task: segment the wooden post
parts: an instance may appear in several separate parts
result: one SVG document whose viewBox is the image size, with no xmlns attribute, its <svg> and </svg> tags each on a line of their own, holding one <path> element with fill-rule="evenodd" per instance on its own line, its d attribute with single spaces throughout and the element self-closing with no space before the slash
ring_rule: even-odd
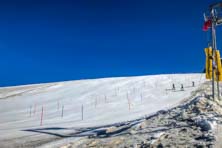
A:
<svg viewBox="0 0 222 148">
<path fill-rule="evenodd" d="M 42 106 L 41 119 L 40 126 L 44 125 L 43 124 L 43 106 Z"/>
</svg>

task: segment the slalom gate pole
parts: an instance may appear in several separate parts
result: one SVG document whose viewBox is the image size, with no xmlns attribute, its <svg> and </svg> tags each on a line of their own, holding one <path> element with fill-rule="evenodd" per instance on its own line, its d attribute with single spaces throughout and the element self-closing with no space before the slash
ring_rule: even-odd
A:
<svg viewBox="0 0 222 148">
<path fill-rule="evenodd" d="M 107 96 L 106 95 L 104 96 L 105 102 L 106 104 L 107 102 Z"/>
<path fill-rule="evenodd" d="M 97 96 L 95 99 L 95 109 L 97 106 Z"/>
<path fill-rule="evenodd" d="M 143 98 L 142 92 L 140 95 L 141 99 L 141 103 L 142 102 Z"/>
<path fill-rule="evenodd" d="M 34 116 L 36 113 L 36 103 L 34 106 Z"/>
<path fill-rule="evenodd" d="M 58 99 L 57 104 L 57 112 L 59 109 L 59 105 L 60 107 L 59 101 Z"/>
<path fill-rule="evenodd" d="M 127 97 L 129 112 L 131 109 L 131 105 L 128 93 L 127 91 Z"/>
<path fill-rule="evenodd" d="M 83 115 L 83 110 L 84 108 L 82 104 L 81 108 L 82 116 L 82 121 L 84 116 Z"/>
<path fill-rule="evenodd" d="M 62 112 L 61 116 L 63 119 L 64 109 L 64 104 L 62 107 Z"/>
<path fill-rule="evenodd" d="M 43 124 L 43 106 L 42 106 L 41 119 L 40 126 L 44 125 Z"/>
<path fill-rule="evenodd" d="M 131 106 L 130 101 L 128 98 L 128 102 L 129 112 L 131 110 Z"/>
<path fill-rule="evenodd" d="M 32 106 L 30 106 L 30 107 L 30 111 L 29 115 L 31 118 Z"/>
</svg>

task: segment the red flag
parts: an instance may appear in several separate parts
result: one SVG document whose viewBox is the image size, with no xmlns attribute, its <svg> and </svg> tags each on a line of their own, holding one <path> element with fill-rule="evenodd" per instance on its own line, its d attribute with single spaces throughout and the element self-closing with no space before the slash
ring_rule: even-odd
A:
<svg viewBox="0 0 222 148">
<path fill-rule="evenodd" d="M 203 27 L 203 31 L 208 31 L 209 27 L 210 29 L 212 25 L 212 21 L 210 20 L 209 20 L 205 22 Z"/>
</svg>

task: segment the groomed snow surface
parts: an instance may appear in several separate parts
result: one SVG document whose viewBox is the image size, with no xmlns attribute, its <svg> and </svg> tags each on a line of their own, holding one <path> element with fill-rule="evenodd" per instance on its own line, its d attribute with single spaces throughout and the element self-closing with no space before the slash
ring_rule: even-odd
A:
<svg viewBox="0 0 222 148">
<path fill-rule="evenodd" d="M 169 108 L 177 105 L 192 94 L 190 93 L 195 90 L 205 79 L 203 74 L 174 74 L 172 75 L 162 75 L 148 76 L 132 77 L 110 78 L 90 80 L 70 81 L 64 82 L 43 84 L 22 86 L 3 88 L 0 89 L 0 142 L 14 140 L 12 139 L 23 140 L 29 136 L 38 137 L 38 140 L 47 136 L 53 136 L 42 133 L 28 131 L 34 129 L 49 129 L 55 133 L 64 133 L 69 132 L 61 129 L 72 128 L 97 126 L 111 124 L 136 119 L 156 112 L 160 110 Z M 171 90 L 173 82 L 176 87 L 175 91 Z M 184 91 L 181 91 L 181 83 L 184 87 Z M 191 86 L 193 81 L 195 82 L 195 87 Z M 10 142 L 4 145 L 5 146 L 10 146 Z M 54 131 L 53 128 L 58 129 Z"/>
</svg>

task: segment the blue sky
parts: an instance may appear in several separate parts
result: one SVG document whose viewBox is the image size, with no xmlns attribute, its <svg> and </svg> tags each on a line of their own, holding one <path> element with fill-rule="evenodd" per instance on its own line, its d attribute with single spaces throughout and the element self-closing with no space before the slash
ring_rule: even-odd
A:
<svg viewBox="0 0 222 148">
<path fill-rule="evenodd" d="M 205 61 L 205 57 L 203 49 L 207 44 L 206 35 L 202 30 L 203 20 L 203 13 L 210 3 L 217 1 L 207 0 L 188 1 L 162 0 L 156 1 L 140 0 L 96 0 L 52 1 L 44 0 L 32 1 L 28 0 L 14 1 L 10 0 L 8 1 L 0 1 L 0 86 L 6 86 L 37 83 L 82 79 L 106 77 L 129 76 L 168 73 L 182 73 L 201 72 L 204 66 Z M 219 34 L 218 43 L 219 48 L 221 43 Z"/>
</svg>

